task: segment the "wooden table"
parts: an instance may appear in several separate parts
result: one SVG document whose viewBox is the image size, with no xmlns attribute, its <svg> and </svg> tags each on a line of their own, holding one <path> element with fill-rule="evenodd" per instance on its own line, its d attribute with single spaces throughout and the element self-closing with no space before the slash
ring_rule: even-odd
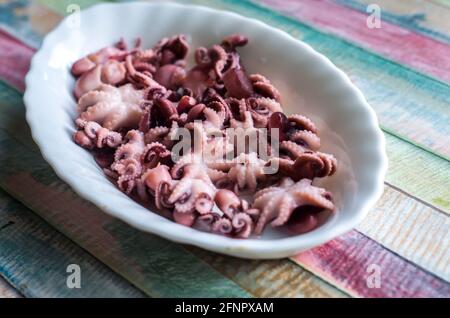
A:
<svg viewBox="0 0 450 318">
<path fill-rule="evenodd" d="M 196 0 L 190 2 L 233 11 L 256 18 L 281 29 L 304 41 L 327 56 L 350 76 L 376 111 L 386 138 L 389 167 L 383 196 L 362 223 L 354 230 L 326 244 L 287 259 L 267 261 L 241 260 L 173 243 L 152 235 L 140 232 L 109 216 L 78 196 L 54 174 L 31 139 L 29 129 L 25 121 L 22 94 L 24 90 L 23 80 L 29 66 L 30 59 L 45 34 L 66 14 L 67 4 L 78 3 L 84 8 L 100 0 L 58 1 L 1 0 L 0 5 L 0 250 L 0 296 L 7 297 L 199 297 L 210 296 L 261 297 L 450 297 L 450 0 L 376 1 L 381 9 L 381 28 L 368 28 L 366 9 L 371 0 L 264 0 L 258 3 L 234 0 Z M 81 288 L 67 288 L 68 264 L 78 264 L 81 270 Z M 373 282 L 374 275 L 378 275 L 380 285 Z"/>
</svg>

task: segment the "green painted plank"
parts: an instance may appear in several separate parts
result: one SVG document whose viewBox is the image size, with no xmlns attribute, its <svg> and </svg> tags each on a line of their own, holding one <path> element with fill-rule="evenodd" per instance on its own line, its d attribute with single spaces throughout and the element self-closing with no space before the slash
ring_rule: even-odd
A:
<svg viewBox="0 0 450 318">
<path fill-rule="evenodd" d="M 387 185 L 382 196 L 364 219 L 355 229 L 404 258 L 450 283 L 450 217 L 446 214 L 439 211 Z"/>
<path fill-rule="evenodd" d="M 28 297 L 146 297 L 143 293 L 58 232 L 24 206 L 0 190 L 0 274 L 10 283 L 18 289 L 20 293 Z M 80 266 L 80 288 L 69 288 L 67 284 L 68 274 L 66 270 L 71 263 Z"/>
<path fill-rule="evenodd" d="M 389 162 L 389 166 L 386 181 L 394 186 L 435 206 L 443 210 L 445 213 L 450 214 L 450 161 L 423 150 L 388 133 L 386 133 L 386 146 Z"/>
</svg>

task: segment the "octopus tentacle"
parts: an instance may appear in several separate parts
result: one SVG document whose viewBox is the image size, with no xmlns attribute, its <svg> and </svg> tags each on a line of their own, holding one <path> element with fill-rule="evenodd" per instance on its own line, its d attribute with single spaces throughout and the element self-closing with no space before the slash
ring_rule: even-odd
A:
<svg viewBox="0 0 450 318">
<path fill-rule="evenodd" d="M 159 163 L 168 163 L 171 156 L 171 151 L 167 149 L 164 145 L 158 142 L 152 142 L 154 143 L 147 144 L 143 150 L 141 157 L 141 161 L 143 165 L 147 168 L 152 168 L 156 167 Z"/>
<path fill-rule="evenodd" d="M 142 181 L 150 191 L 153 194 L 155 194 L 161 182 L 171 182 L 172 180 L 169 170 L 169 167 L 161 164 L 156 167 L 148 169 L 144 172 L 141 178 Z"/>
<path fill-rule="evenodd" d="M 288 120 L 290 124 L 290 125 L 296 127 L 297 130 L 305 130 L 309 131 L 313 133 L 317 133 L 317 129 L 314 123 L 309 118 L 302 115 L 296 114 L 288 116 Z"/>
<path fill-rule="evenodd" d="M 132 88 L 130 84 L 124 85 L 119 88 L 109 85 L 102 85 L 95 91 L 89 92 L 81 97 L 78 104 L 78 109 L 80 113 L 79 118 L 86 121 L 95 121 L 104 127 L 111 130 L 117 130 L 121 128 L 137 128 L 142 114 L 139 104 L 144 92 Z"/>
<path fill-rule="evenodd" d="M 260 74 L 253 74 L 249 76 L 249 78 L 252 84 L 254 91 L 263 96 L 266 97 L 279 101 L 281 96 L 278 90 L 277 89 L 267 78 Z"/>
<path fill-rule="evenodd" d="M 265 226 L 269 223 L 275 227 L 283 225 L 287 223 L 296 209 L 303 206 L 314 206 L 321 209 L 333 210 L 334 206 L 329 192 L 322 188 L 316 187 L 311 184 L 311 180 L 306 179 L 296 182 L 288 178 L 284 178 L 279 185 L 263 190 L 255 195 L 255 200 L 252 207 L 262 210 L 254 231 L 255 235 L 261 233 Z"/>
<path fill-rule="evenodd" d="M 156 126 L 158 127 L 150 128 L 145 134 L 145 142 L 148 143 L 157 142 L 161 142 L 164 138 L 169 132 L 169 128 L 164 126 Z"/>
<path fill-rule="evenodd" d="M 311 132 L 311 131 L 304 130 L 302 131 L 297 131 L 291 134 L 290 136 L 290 140 L 298 144 L 310 149 L 314 151 L 318 150 L 320 147 L 320 139 L 316 134 Z"/>
<path fill-rule="evenodd" d="M 256 127 L 267 127 L 268 121 L 272 114 L 278 112 L 282 112 L 282 108 L 280 104 L 276 101 L 272 99 L 264 97 L 258 98 L 250 98 L 246 100 L 247 109 L 251 112 L 255 126 Z"/>
<path fill-rule="evenodd" d="M 224 218 L 220 218 L 212 224 L 212 231 L 219 234 L 226 235 L 230 234 L 232 232 L 233 228 L 231 220 Z"/>
<path fill-rule="evenodd" d="M 290 158 L 294 160 L 303 154 L 308 151 L 306 148 L 294 142 L 288 140 L 286 141 L 282 141 L 279 146 L 280 152 L 283 152 L 287 154 Z"/>
<path fill-rule="evenodd" d="M 248 214 L 244 213 L 238 213 L 236 214 L 235 214 L 232 220 L 232 224 L 235 234 L 236 237 L 241 238 L 248 238 L 251 234 L 253 230 L 254 224 L 254 223 L 252 219 Z"/>
<path fill-rule="evenodd" d="M 75 133 L 73 137 L 75 142 L 81 146 L 89 149 L 106 147 L 115 148 L 121 144 L 122 140 L 122 136 L 118 133 L 107 129 L 102 127 L 96 122 L 88 122 L 80 119 L 76 122 L 80 130 Z"/>
</svg>

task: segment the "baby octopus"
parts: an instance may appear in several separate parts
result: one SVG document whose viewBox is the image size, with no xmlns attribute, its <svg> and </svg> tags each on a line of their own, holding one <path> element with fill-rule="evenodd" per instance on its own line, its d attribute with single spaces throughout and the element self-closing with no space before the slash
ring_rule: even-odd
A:
<svg viewBox="0 0 450 318">
<path fill-rule="evenodd" d="M 248 44 L 248 37 L 233 33 L 218 44 L 207 47 L 199 47 L 193 52 L 195 64 L 187 69 L 189 47 L 186 36 L 178 35 L 162 39 L 151 48 L 143 48 L 139 39 L 130 49 L 124 40 L 81 58 L 73 64 L 71 71 L 76 79 L 74 95 L 77 100 L 78 116 L 75 120 L 76 128 L 73 138 L 77 144 L 92 152 L 106 175 L 115 182 L 120 190 L 139 202 L 153 202 L 160 211 L 177 223 L 233 238 L 242 239 L 262 234 L 267 225 L 289 229 L 298 234 L 308 232 L 319 226 L 323 215 L 320 211 L 332 211 L 336 208 L 330 192 L 312 184 L 315 179 L 331 176 L 337 172 L 337 160 L 333 155 L 322 152 L 318 129 L 310 119 L 302 114 L 286 115 L 283 110 L 281 93 L 267 77 L 258 73 L 248 74 L 239 52 L 239 48 Z M 181 153 L 178 145 L 181 128 L 190 133 Z M 273 164 L 278 170 L 271 172 L 265 169 Z"/>
<path fill-rule="evenodd" d="M 303 206 L 312 206 L 330 210 L 334 209 L 334 205 L 331 199 L 331 194 L 324 189 L 311 185 L 311 179 L 303 179 L 299 182 L 295 182 L 289 178 L 285 178 L 280 181 L 279 185 L 266 188 L 256 192 L 253 207 L 261 211 L 257 224 L 254 230 L 255 234 L 260 234 L 268 223 L 275 227 L 286 224 L 293 213 L 299 208 Z"/>
<path fill-rule="evenodd" d="M 94 121 L 106 128 L 110 130 L 116 131 L 121 128 L 137 128 L 142 114 L 142 110 L 140 106 L 143 94 L 142 91 L 134 89 L 131 84 L 124 85 L 118 88 L 114 86 L 101 84 L 97 89 L 88 92 L 81 97 L 78 104 L 79 119 L 87 121 Z"/>
</svg>

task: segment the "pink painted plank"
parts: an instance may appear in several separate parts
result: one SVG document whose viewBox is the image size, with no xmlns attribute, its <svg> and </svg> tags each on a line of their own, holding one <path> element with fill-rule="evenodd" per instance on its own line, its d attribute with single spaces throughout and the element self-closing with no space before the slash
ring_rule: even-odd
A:
<svg viewBox="0 0 450 318">
<path fill-rule="evenodd" d="M 5 80 L 17 89 L 21 91 L 25 90 L 24 78 L 29 69 L 31 57 L 34 53 L 36 51 L 4 32 L 0 30 L 0 78 Z"/>
<path fill-rule="evenodd" d="M 405 260 L 371 239 L 354 230 L 323 245 L 300 254 L 292 258 L 297 263 L 336 286 L 339 286 L 351 294 L 361 297 L 397 297 L 401 298 L 408 297 L 450 297 L 450 284 L 442 279 Z M 379 288 L 369 288 L 377 285 L 368 285 L 368 281 L 373 283 L 372 276 L 378 269 L 380 274 L 380 283 Z"/>
<path fill-rule="evenodd" d="M 450 83 L 450 45 L 416 33 L 383 20 L 380 29 L 371 29 L 366 26 L 367 15 L 327 0 L 261 0 L 260 3 L 284 13 L 324 31 L 340 37 L 381 55 L 443 81 Z"/>
</svg>

